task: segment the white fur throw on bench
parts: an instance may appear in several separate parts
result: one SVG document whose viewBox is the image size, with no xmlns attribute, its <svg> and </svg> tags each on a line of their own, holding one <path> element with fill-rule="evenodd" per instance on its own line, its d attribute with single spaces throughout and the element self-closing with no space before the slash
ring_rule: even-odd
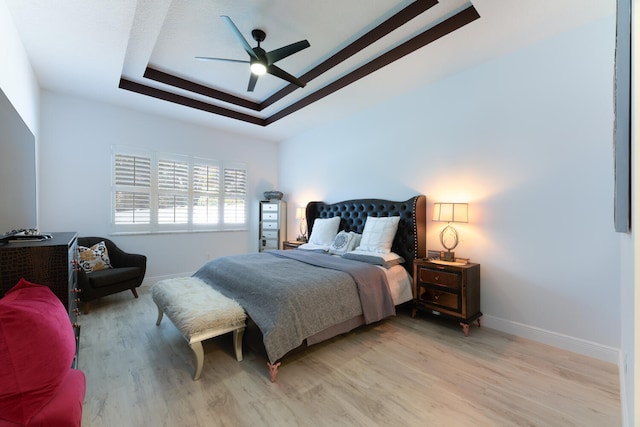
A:
<svg viewBox="0 0 640 427">
<path fill-rule="evenodd" d="M 242 361 L 242 337 L 244 333 L 246 316 L 245 312 L 237 302 L 224 296 L 201 280 L 193 277 L 183 277 L 162 280 L 152 285 L 152 297 L 158 308 L 158 315 L 156 324 L 159 325 L 165 313 L 191 346 L 196 358 L 196 366 L 193 379 L 198 380 L 203 369 L 204 355 L 201 341 L 233 331 L 234 347 L 237 360 Z"/>
</svg>

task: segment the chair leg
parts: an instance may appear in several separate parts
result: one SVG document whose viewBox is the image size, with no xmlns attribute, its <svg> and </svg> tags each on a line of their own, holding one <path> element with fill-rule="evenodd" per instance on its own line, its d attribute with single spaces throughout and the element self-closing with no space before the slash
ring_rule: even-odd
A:
<svg viewBox="0 0 640 427">
<path fill-rule="evenodd" d="M 135 288 L 131 288 L 131 290 L 135 298 L 138 298 L 138 294 L 136 289 Z"/>
<path fill-rule="evenodd" d="M 89 314 L 90 307 L 90 303 L 89 301 L 85 301 L 84 303 L 83 301 L 83 305 L 84 313 L 85 315 Z"/>
</svg>

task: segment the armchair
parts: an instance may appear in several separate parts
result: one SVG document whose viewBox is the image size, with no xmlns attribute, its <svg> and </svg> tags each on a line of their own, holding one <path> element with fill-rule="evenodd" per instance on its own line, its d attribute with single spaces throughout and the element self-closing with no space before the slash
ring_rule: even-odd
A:
<svg viewBox="0 0 640 427">
<path fill-rule="evenodd" d="M 146 256 L 128 253 L 117 247 L 113 241 L 100 237 L 79 237 L 77 242 L 81 246 L 90 247 L 101 241 L 105 242 L 112 268 L 87 273 L 80 268 L 78 272 L 78 285 L 80 289 L 80 299 L 83 303 L 85 315 L 89 313 L 91 301 L 101 297 L 109 295 L 130 289 L 136 299 L 138 296 L 136 288 L 142 284 L 146 270 Z"/>
</svg>

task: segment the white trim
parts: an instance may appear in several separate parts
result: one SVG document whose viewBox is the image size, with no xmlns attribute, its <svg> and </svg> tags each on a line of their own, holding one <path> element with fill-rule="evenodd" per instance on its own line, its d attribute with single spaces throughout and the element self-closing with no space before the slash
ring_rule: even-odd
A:
<svg viewBox="0 0 640 427">
<path fill-rule="evenodd" d="M 590 357 L 607 362 L 614 363 L 620 368 L 621 354 L 621 350 L 616 348 L 603 345 L 578 338 L 511 321 L 484 314 L 481 318 L 481 325 L 507 333 L 570 351 Z"/>
<path fill-rule="evenodd" d="M 188 272 L 159 276 L 151 277 L 145 277 L 142 282 L 141 287 L 150 287 L 157 282 L 162 280 L 183 277 L 188 277 L 192 276 L 195 272 Z"/>
</svg>

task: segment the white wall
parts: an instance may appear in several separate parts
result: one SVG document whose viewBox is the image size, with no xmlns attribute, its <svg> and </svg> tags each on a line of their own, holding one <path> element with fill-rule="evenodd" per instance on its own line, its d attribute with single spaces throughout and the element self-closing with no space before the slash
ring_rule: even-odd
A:
<svg viewBox="0 0 640 427">
<path fill-rule="evenodd" d="M 36 78 L 14 24 L 11 16 L 4 0 L 0 0 L 0 89 L 6 96 L 34 136 L 37 152 L 39 141 L 39 87 Z M 8 196 L 13 193 L 10 188 L 5 186 L 11 186 L 11 182 L 0 182 L 0 197 Z M 0 235 L 10 230 L 0 229 Z M 36 201 L 38 190 L 36 187 Z M 38 213 L 36 211 L 36 220 Z"/>
<path fill-rule="evenodd" d="M 562 346 L 617 363 L 620 344 L 620 237 L 613 230 L 612 82 L 615 23 L 612 17 L 487 63 L 325 127 L 281 143 L 280 158 L 280 188 L 292 196 L 292 207 L 317 199 L 332 201 L 363 197 L 405 199 L 416 193 L 426 194 L 430 205 L 435 201 L 461 201 L 470 202 L 470 223 L 458 227 L 462 240 L 455 252 L 481 264 L 483 322 L 488 326 Z M 444 224 L 428 221 L 428 248 L 440 249 L 438 234 Z M 312 166 L 299 161 L 305 158 L 313 158 Z M 296 233 L 296 224 L 290 224 L 289 233 Z M 349 96 L 347 90 L 334 96 Z"/>
<path fill-rule="evenodd" d="M 36 138 L 38 134 L 39 86 L 21 41 L 18 35 L 11 16 L 4 0 L 0 0 L 0 87 Z M 7 230 L 0 230 L 1 233 Z"/>
<path fill-rule="evenodd" d="M 40 166 L 40 229 L 51 231 L 76 231 L 81 236 L 94 235 L 108 237 L 110 216 L 111 145 L 149 148 L 159 151 L 197 155 L 227 161 L 237 161 L 247 163 L 251 218 L 258 218 L 257 206 L 263 191 L 277 188 L 277 144 L 228 133 L 213 129 L 99 103 L 71 96 L 42 92 Z M 258 245 L 257 221 L 252 221 L 249 231 L 167 234 L 132 236 L 111 236 L 113 240 L 128 251 L 142 253 L 148 256 L 147 282 L 159 277 L 193 272 L 208 259 L 230 254 L 257 251 Z"/>
</svg>

